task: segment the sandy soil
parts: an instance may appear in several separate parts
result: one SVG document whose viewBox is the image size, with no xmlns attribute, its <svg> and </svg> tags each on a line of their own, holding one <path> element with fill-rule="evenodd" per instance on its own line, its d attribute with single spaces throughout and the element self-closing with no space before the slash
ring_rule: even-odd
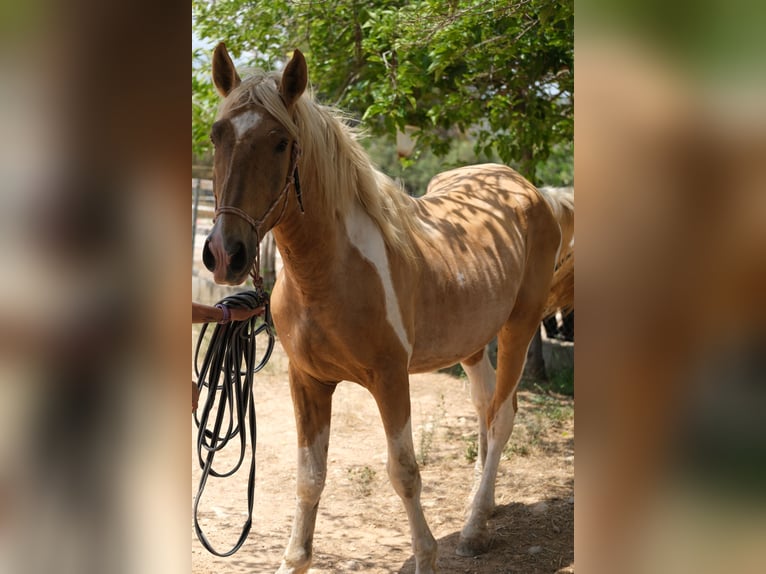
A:
<svg viewBox="0 0 766 574">
<path fill-rule="evenodd" d="M 429 524 L 439 543 L 438 565 L 441 573 L 574 573 L 573 534 L 574 474 L 573 399 L 528 390 L 520 392 L 516 426 L 497 478 L 496 512 L 489 524 L 493 539 L 489 553 L 475 558 L 461 558 L 454 553 L 473 476 L 473 463 L 467 460 L 475 443 L 476 419 L 465 380 L 441 373 L 412 376 L 411 385 L 414 442 L 421 465 L 423 488 L 422 499 Z M 404 508 L 388 482 L 385 467 L 385 438 L 374 402 L 366 390 L 352 383 L 341 383 L 335 393 L 327 484 L 321 501 L 314 542 L 313 574 L 348 572 L 385 573 L 414 573 L 415 569 Z M 294 506 L 296 443 L 293 414 L 286 374 L 287 360 L 279 345 L 267 368 L 256 376 L 257 440 L 256 497 L 253 528 L 245 545 L 232 558 L 215 558 L 202 547 L 191 528 L 192 573 L 275 573 L 290 532 Z M 209 480 L 199 514 L 208 538 L 220 549 L 229 548 L 237 538 L 246 510 L 246 471 L 227 479 Z M 192 454 L 192 498 L 197 489 L 200 471 Z M 216 458 L 221 465 L 238 455 L 238 444 Z M 192 423 L 192 453 L 195 449 L 196 430 Z"/>
</svg>

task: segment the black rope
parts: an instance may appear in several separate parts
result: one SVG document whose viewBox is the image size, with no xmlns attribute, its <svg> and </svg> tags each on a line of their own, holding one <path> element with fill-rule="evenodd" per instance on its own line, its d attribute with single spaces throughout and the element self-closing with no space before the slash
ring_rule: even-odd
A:
<svg viewBox="0 0 766 574">
<path fill-rule="evenodd" d="M 262 290 L 237 293 L 218 302 L 232 308 L 255 308 L 265 306 L 264 317 L 253 317 L 245 321 L 233 321 L 224 325 L 216 324 L 204 358 L 200 364 L 199 357 L 208 324 L 203 325 L 197 341 L 194 360 L 198 388 L 206 387 L 208 391 L 204 403 L 193 418 L 198 429 L 197 454 L 202 473 L 194 503 L 194 527 L 200 542 L 211 553 L 220 557 L 230 556 L 239 550 L 249 534 L 252 524 L 255 482 L 256 415 L 253 394 L 254 375 L 266 365 L 274 348 L 275 338 L 271 320 L 268 295 Z M 223 553 L 215 550 L 205 536 L 199 523 L 198 508 L 208 477 L 224 478 L 231 476 L 239 470 L 245 460 L 248 434 L 251 447 L 250 469 L 247 490 L 248 513 L 238 541 L 232 549 Z M 213 469 L 213 456 L 239 435 L 240 453 L 238 460 L 230 470 L 222 471 Z M 267 345 L 262 359 L 257 363 L 256 338 L 265 331 L 267 338 Z"/>
</svg>

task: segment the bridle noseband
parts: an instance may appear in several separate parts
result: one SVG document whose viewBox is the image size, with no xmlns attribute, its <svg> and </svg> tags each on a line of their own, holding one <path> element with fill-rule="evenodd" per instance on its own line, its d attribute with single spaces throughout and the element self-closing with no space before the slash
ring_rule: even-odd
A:
<svg viewBox="0 0 766 574">
<path fill-rule="evenodd" d="M 276 226 L 281 220 L 285 213 L 289 199 L 288 193 L 291 186 L 294 188 L 301 213 L 304 213 L 298 170 L 298 160 L 301 154 L 301 149 L 297 142 L 293 142 L 291 153 L 291 160 L 287 178 L 283 188 L 263 215 L 256 220 L 243 210 L 233 206 L 220 206 L 216 205 L 213 220 L 214 224 L 220 214 L 231 214 L 236 215 L 245 220 L 251 227 L 256 236 L 256 252 L 250 274 L 256 286 L 262 282 L 259 272 L 260 262 L 260 239 L 259 229 L 268 218 L 283 198 L 282 208 L 278 217 L 271 227 Z"/>
</svg>

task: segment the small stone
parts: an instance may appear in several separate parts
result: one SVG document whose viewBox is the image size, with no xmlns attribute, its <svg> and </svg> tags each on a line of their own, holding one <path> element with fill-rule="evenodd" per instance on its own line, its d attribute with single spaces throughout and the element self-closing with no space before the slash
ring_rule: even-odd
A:
<svg viewBox="0 0 766 574">
<path fill-rule="evenodd" d="M 548 505 L 544 502 L 540 502 L 533 505 L 530 510 L 533 515 L 541 515 L 545 514 L 548 510 Z"/>
<path fill-rule="evenodd" d="M 540 553 L 542 550 L 542 546 L 533 546 L 529 548 L 527 552 L 532 555 Z"/>
</svg>

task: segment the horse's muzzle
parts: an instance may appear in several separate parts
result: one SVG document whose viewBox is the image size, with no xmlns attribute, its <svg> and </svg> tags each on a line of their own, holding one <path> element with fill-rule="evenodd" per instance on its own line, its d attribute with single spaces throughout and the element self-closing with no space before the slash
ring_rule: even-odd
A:
<svg viewBox="0 0 766 574">
<path fill-rule="evenodd" d="M 206 239 L 202 253 L 202 259 L 206 268 L 213 273 L 215 282 L 221 284 L 240 284 L 247 275 L 247 272 L 252 261 L 248 254 L 247 246 L 241 241 L 235 241 L 225 246 L 220 234 L 213 233 Z"/>
</svg>

